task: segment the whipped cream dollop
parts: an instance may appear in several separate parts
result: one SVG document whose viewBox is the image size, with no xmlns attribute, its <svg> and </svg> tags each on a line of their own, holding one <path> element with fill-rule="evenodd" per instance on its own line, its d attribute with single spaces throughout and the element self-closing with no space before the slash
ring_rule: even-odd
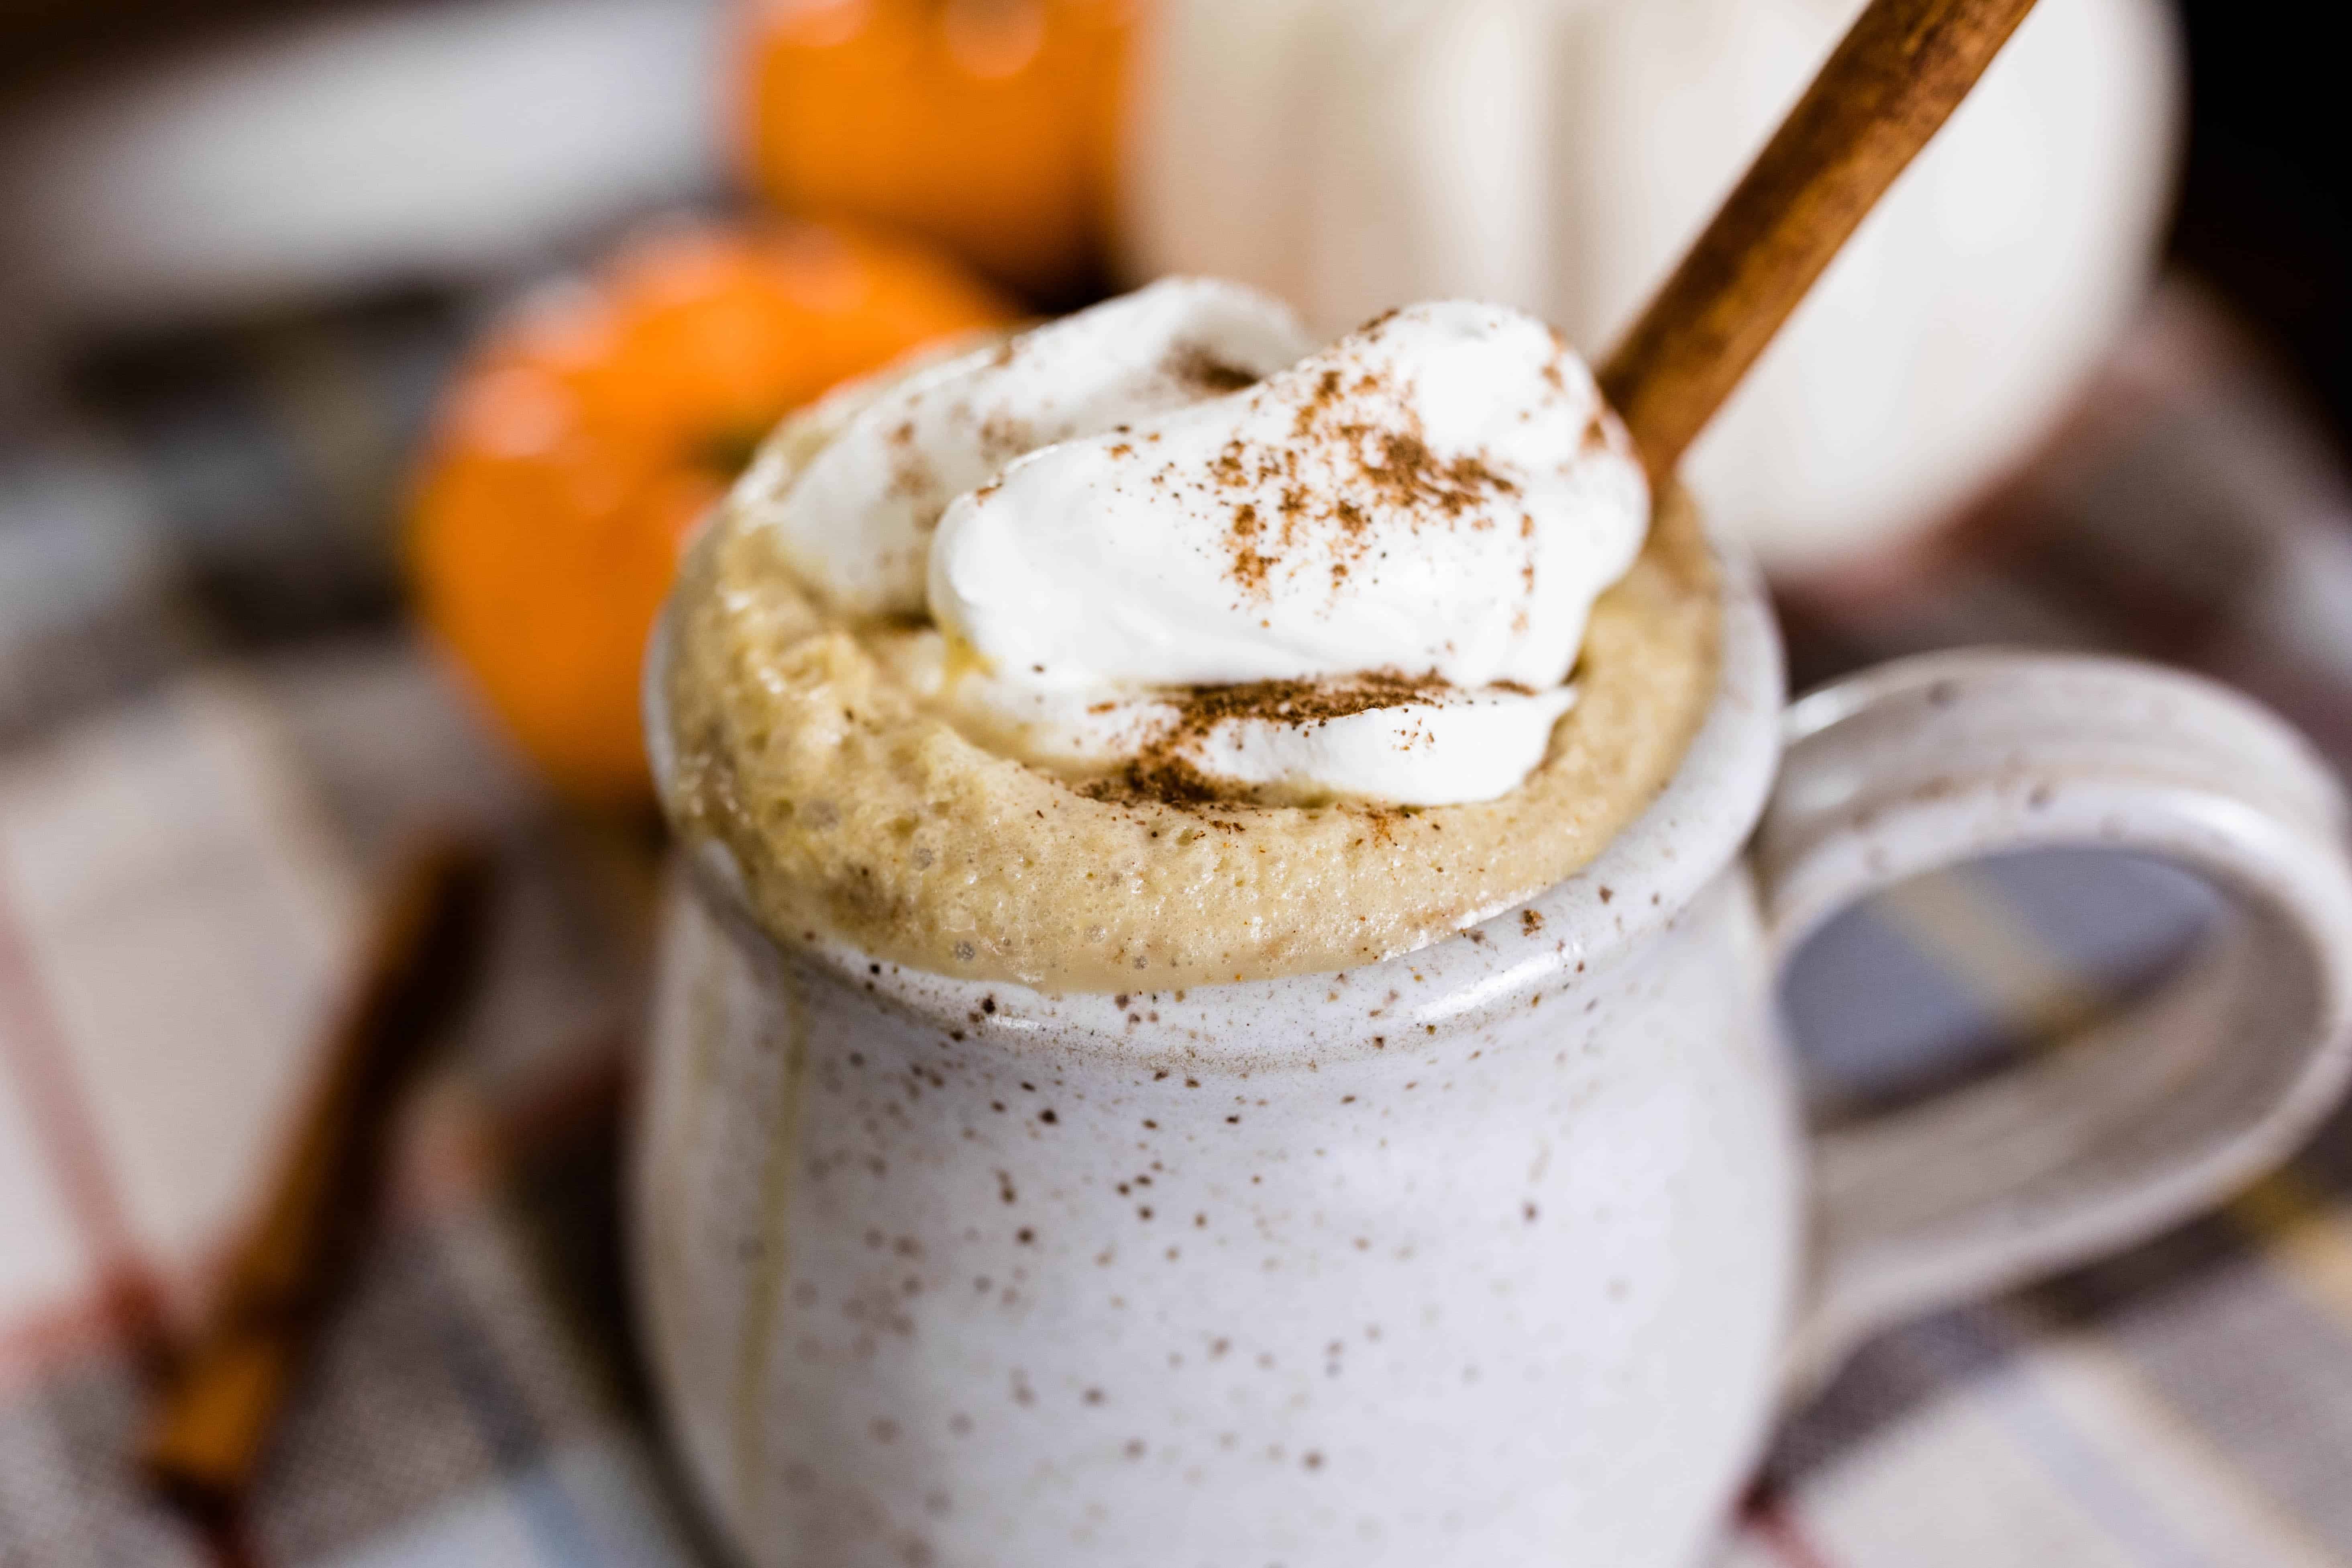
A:
<svg viewBox="0 0 2352 1568">
<path fill-rule="evenodd" d="M 1316 346 L 1292 312 L 1275 300 L 1240 285 L 1203 279 L 1171 279 L 912 374 L 875 399 L 856 385 L 815 411 L 824 444 L 776 497 L 773 518 L 793 567 L 842 611 L 869 616 L 924 614 L 931 533 L 950 502 L 1025 453 L 1230 392 L 1291 364 Z M 749 481 L 775 480 L 756 468 Z"/>
<path fill-rule="evenodd" d="M 1509 791 L 1544 758 L 1553 724 L 1575 700 L 1570 677 L 1592 602 L 1637 556 L 1648 522 L 1648 489 L 1632 447 L 1580 359 L 1542 322 L 1502 307 L 1447 300 L 1407 308 L 1312 353 L 1282 307 L 1231 284 L 1173 279 L 934 368 L 847 406 L 821 449 L 768 509 L 795 569 L 836 605 L 876 614 L 926 610 L 946 640 L 929 677 L 935 693 L 980 742 L 1061 772 L 1123 774 L 1159 794 L 1240 786 L 1268 799 L 1361 798 L 1433 805 L 1488 798 Z"/>
</svg>

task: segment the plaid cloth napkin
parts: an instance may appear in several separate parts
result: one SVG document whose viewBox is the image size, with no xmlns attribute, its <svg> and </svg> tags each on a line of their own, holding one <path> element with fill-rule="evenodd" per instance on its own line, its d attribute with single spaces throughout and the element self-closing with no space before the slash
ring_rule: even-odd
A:
<svg viewBox="0 0 2352 1568">
<path fill-rule="evenodd" d="M 644 856 L 562 816 L 534 793 L 432 653 L 381 622 L 319 636 L 337 616 L 284 617 L 285 538 L 315 604 L 363 605 L 383 590 L 383 495 L 457 315 L 422 311 L 407 331 L 341 323 L 302 354 L 277 345 L 231 420 L 191 431 L 185 406 L 122 400 L 0 458 L 0 1564 L 717 1563 L 657 1441 L 627 1340 L 614 1208 L 619 1114 L 647 910 Z M 1780 1434 L 1723 1548 L 1736 1566 L 2352 1563 L 2352 1120 L 2338 1118 L 2292 1166 L 2209 1218 L 2063 1280 L 1884 1334 Z M 1795 668 L 1808 681 L 1902 651 L 1973 642 L 2118 648 L 2198 666 L 2258 691 L 2352 764 L 2352 514 L 2334 458 L 2220 310 L 2180 283 L 2163 289 L 2069 426 L 2007 490 L 1910 558 L 1786 595 Z M 241 1539 L 200 1535 L 145 1494 L 122 1460 L 150 1359 L 186 1329 L 316 1065 L 304 1049 L 352 952 L 370 882 L 410 831 L 454 818 L 494 837 L 502 872 L 487 984 L 404 1114 L 383 1209 L 308 1369 Z M 1786 994 L 1818 1116 L 1846 1117 L 2055 1047 L 2073 1024 L 2144 986 L 2215 914 L 2210 892 L 2168 867 L 2088 852 L 2006 859 L 1911 884 L 1837 921 L 1802 954 Z M 307 505 L 336 521 L 307 532 L 288 517 Z"/>
</svg>

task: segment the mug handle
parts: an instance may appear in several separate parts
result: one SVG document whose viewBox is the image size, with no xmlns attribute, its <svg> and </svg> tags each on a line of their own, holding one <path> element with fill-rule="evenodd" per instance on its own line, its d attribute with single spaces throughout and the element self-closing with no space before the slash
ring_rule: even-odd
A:
<svg viewBox="0 0 2352 1568">
<path fill-rule="evenodd" d="M 2302 735 L 2245 697 L 2201 679 L 2125 659 L 1975 650 L 1897 660 L 1812 693 L 1786 713 L 1784 764 L 1751 851 L 1771 946 L 1780 964 L 1842 908 L 1906 878 L 1990 855 L 2050 846 L 2132 850 L 2175 862 L 2212 883 L 2233 915 L 2148 998 L 2074 1040 L 1965 1089 L 1815 1135 L 1812 1289 L 1790 1348 L 1792 1387 L 1814 1385 L 1865 1335 L 1911 1315 L 2014 1285 L 2135 1242 L 2210 1205 L 2285 1157 L 2326 1111 L 2352 1068 L 2352 864 L 2347 860 L 2345 802 L 2332 773 Z"/>
</svg>

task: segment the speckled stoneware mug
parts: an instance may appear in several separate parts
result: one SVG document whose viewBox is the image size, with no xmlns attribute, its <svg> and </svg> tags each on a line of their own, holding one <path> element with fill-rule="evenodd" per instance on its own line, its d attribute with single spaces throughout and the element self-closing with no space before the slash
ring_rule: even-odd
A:
<svg viewBox="0 0 2352 1568">
<path fill-rule="evenodd" d="M 2286 1151 L 2341 1087 L 2352 980 L 2352 881 L 2337 788 L 2300 738 L 2242 698 L 2189 677 L 2113 660 L 1972 652 L 1890 665 L 1783 709 L 1778 635 L 1750 573 L 1727 569 L 1720 685 L 1704 728 L 1667 791 L 1596 862 L 1524 906 L 1409 955 L 1339 973 L 1159 993 L 1056 995 L 902 970 L 838 945 L 780 947 L 746 914 L 722 852 L 691 860 L 670 902 L 633 1184 L 635 1268 L 651 1362 L 687 1468 L 740 1557 L 763 1568 L 1496 1568 L 1688 1564 L 1705 1549 L 1779 1399 L 1874 1326 L 2117 1247 L 2188 1214 Z M 2128 847 L 2183 862 L 2223 889 L 2234 918 L 2151 1001 L 2071 1047 L 1937 1100 L 1806 1142 L 1771 1002 L 1777 959 L 1839 907 L 1908 874 L 1999 851 L 2062 843 Z M 655 679 L 655 768 L 667 761 Z"/>
</svg>

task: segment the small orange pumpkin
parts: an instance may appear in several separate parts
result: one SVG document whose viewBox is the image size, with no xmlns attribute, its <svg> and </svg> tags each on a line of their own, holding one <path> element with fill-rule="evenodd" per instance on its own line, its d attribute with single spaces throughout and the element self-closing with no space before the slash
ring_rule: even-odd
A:
<svg viewBox="0 0 2352 1568">
<path fill-rule="evenodd" d="M 1108 233 L 1120 91 L 1136 0 L 748 0 L 748 163 L 755 185 L 783 207 L 886 222 L 941 241 L 990 273 L 1045 301 L 1066 302 L 1087 288 L 1101 265 Z"/>
<path fill-rule="evenodd" d="M 648 788 L 636 709 L 639 658 L 687 531 L 720 494 L 758 439 L 787 411 L 925 342 L 1011 321 L 1007 303 L 951 265 L 923 249 L 830 226 L 794 226 L 750 230 L 700 225 L 652 234 L 628 245 L 593 279 L 541 291 L 497 326 L 449 389 L 418 479 L 409 539 L 411 574 L 423 618 L 457 654 L 496 713 L 567 797 L 593 805 L 641 801 Z"/>
</svg>

